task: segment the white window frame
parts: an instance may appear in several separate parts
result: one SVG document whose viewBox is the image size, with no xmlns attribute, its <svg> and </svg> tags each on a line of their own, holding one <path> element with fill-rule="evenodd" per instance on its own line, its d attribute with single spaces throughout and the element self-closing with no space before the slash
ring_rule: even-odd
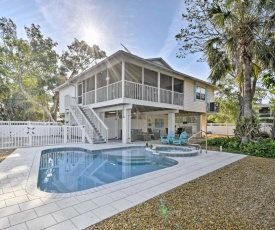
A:
<svg viewBox="0 0 275 230">
<path fill-rule="evenodd" d="M 204 87 L 197 86 L 196 91 L 196 100 L 198 100 L 205 101 L 206 99 L 206 88 L 202 88 Z M 204 90 L 204 94 L 203 92 Z"/>
</svg>

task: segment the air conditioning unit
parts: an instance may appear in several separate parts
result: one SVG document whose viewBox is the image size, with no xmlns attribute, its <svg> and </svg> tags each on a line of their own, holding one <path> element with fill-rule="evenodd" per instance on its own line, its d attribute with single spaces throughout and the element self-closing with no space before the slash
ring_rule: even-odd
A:
<svg viewBox="0 0 275 230">
<path fill-rule="evenodd" d="M 207 112 L 210 113 L 219 113 L 220 105 L 220 103 L 218 102 L 211 102 L 207 104 Z"/>
</svg>

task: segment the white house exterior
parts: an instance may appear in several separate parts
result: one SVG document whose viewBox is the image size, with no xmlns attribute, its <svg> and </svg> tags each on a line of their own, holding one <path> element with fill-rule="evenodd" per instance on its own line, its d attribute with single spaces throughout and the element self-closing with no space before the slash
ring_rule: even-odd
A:
<svg viewBox="0 0 275 230">
<path fill-rule="evenodd" d="M 211 111 L 213 112 L 214 91 L 219 89 L 217 87 L 209 83 L 173 70 L 162 58 L 145 59 L 123 51 L 118 51 L 104 60 L 73 78 L 69 79 L 66 83 L 58 87 L 60 99 L 60 113 L 65 113 L 65 120 L 68 125 L 84 125 L 87 133 L 87 140 L 91 142 L 97 139 L 105 140 L 115 138 L 122 138 L 123 143 L 130 143 L 133 130 L 137 129 L 145 133 L 151 128 L 153 130 L 159 130 L 161 135 L 165 135 L 167 131 L 174 130 L 181 127 L 185 127 L 190 134 L 198 132 L 200 130 L 206 130 L 207 122 L 207 110 L 211 102 Z"/>
</svg>

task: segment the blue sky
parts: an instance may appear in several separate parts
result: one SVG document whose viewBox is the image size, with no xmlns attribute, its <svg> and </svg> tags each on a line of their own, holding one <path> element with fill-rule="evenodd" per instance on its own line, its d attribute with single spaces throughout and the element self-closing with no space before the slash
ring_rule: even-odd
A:
<svg viewBox="0 0 275 230">
<path fill-rule="evenodd" d="M 176 70 L 201 79 L 206 80 L 209 73 L 208 64 L 195 61 L 201 56 L 197 55 L 191 55 L 184 59 L 175 58 L 180 46 L 174 38 L 179 31 L 183 24 L 181 16 L 185 9 L 183 1 L 179 0 L 70 0 L 1 0 L 0 17 L 5 17 L 10 18 L 16 23 L 18 30 L 18 36 L 25 37 L 24 26 L 29 26 L 33 23 L 41 26 L 41 30 L 44 35 L 50 37 L 58 43 L 58 52 L 60 53 L 72 42 L 74 38 L 85 40 L 88 44 L 97 44 L 109 55 L 119 50 L 124 50 L 120 43 L 124 45 L 134 54 L 144 58 L 162 57 L 170 65 Z"/>
</svg>

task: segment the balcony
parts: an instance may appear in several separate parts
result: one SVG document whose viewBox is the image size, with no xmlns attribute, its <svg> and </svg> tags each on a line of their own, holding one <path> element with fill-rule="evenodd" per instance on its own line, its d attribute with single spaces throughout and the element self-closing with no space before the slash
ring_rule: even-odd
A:
<svg viewBox="0 0 275 230">
<path fill-rule="evenodd" d="M 152 102 L 183 106 L 184 98 L 183 92 L 181 93 L 160 88 L 142 84 L 129 81 L 124 81 L 124 93 L 122 89 L 123 85 L 121 80 L 117 82 L 113 83 L 103 87 L 90 91 L 77 96 L 84 100 L 77 100 L 82 101 L 83 105 L 93 104 L 108 101 L 116 99 L 123 98 L 123 92 L 124 94 L 124 98 L 128 98 L 132 99 L 137 100 Z"/>
<path fill-rule="evenodd" d="M 273 117 L 272 113 L 259 113 L 259 117 L 263 119 L 266 118 L 273 118 Z"/>
</svg>

